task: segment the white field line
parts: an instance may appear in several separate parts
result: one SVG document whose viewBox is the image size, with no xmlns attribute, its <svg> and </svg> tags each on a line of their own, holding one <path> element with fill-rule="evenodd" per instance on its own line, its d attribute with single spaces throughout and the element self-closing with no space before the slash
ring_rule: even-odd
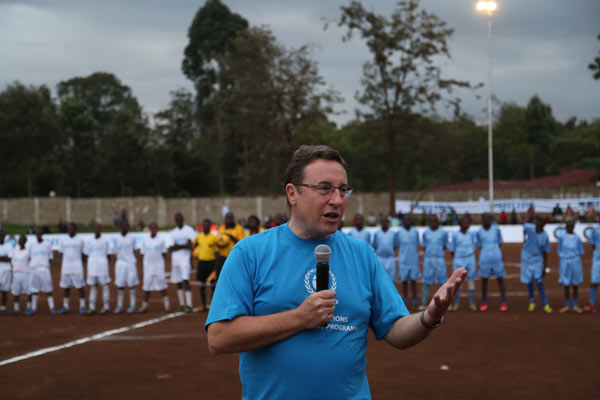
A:
<svg viewBox="0 0 600 400">
<path fill-rule="evenodd" d="M 130 331 L 161 322 L 165 320 L 185 315 L 184 311 L 169 314 L 156 318 L 124 327 L 110 330 L 72 341 L 64 344 L 41 349 L 19 356 L 11 358 L 6 360 L 0 361 L 0 366 L 1 366 L 32 358 L 78 345 L 80 345 L 91 341 L 100 340 L 106 337 L 120 333 Z"/>
</svg>

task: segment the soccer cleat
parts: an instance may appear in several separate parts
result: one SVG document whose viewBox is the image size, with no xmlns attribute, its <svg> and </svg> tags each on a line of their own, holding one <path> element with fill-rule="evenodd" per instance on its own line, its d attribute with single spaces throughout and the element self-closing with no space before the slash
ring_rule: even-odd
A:
<svg viewBox="0 0 600 400">
<path fill-rule="evenodd" d="M 127 313 L 130 314 L 135 313 L 135 306 L 131 306 L 127 309 Z"/>
<path fill-rule="evenodd" d="M 54 308 L 52 308 L 51 307 L 50 312 L 52 315 L 56 315 L 57 314 L 57 310 Z"/>
<path fill-rule="evenodd" d="M 543 311 L 549 314 L 553 312 L 553 311 L 549 304 L 546 304 L 543 309 Z"/>
<path fill-rule="evenodd" d="M 482 303 L 479 308 L 480 311 L 487 311 L 488 309 L 488 304 L 486 303 Z"/>
<path fill-rule="evenodd" d="M 535 311 L 536 307 L 535 303 L 534 302 L 530 302 L 528 308 L 528 312 L 532 312 Z"/>
<path fill-rule="evenodd" d="M 107 315 L 111 312 L 108 309 L 104 308 L 98 313 L 101 315 Z"/>
<path fill-rule="evenodd" d="M 67 314 L 69 313 L 69 309 L 65 307 L 62 307 L 58 312 L 58 314 L 64 315 L 62 314 Z"/>
<path fill-rule="evenodd" d="M 183 311 L 187 313 L 191 313 L 193 311 L 192 307 L 188 306 L 184 306 Z"/>
<path fill-rule="evenodd" d="M 138 313 L 146 313 L 148 312 L 148 308 L 143 306 L 138 310 Z"/>
<path fill-rule="evenodd" d="M 186 310 L 186 306 L 182 305 L 181 304 L 178 308 L 178 311 L 182 312 Z"/>
<path fill-rule="evenodd" d="M 564 314 L 564 313 L 568 313 L 571 309 L 569 306 L 566 306 L 562 307 L 559 311 L 559 313 Z"/>
<path fill-rule="evenodd" d="M 114 314 L 119 314 L 123 313 L 123 311 L 122 307 L 118 306 L 117 306 L 114 311 Z"/>
<path fill-rule="evenodd" d="M 0 314 L 5 314 L 7 311 L 6 306 L 0 306 Z"/>
<path fill-rule="evenodd" d="M 451 311 L 458 311 L 459 307 L 458 303 L 454 303 L 449 309 Z"/>
<path fill-rule="evenodd" d="M 196 308 L 196 312 L 205 312 L 207 310 L 205 306 L 200 306 Z"/>
<path fill-rule="evenodd" d="M 573 306 L 572 309 L 572 311 L 578 314 L 582 314 L 583 313 L 583 309 L 577 306 Z"/>
<path fill-rule="evenodd" d="M 20 314 L 20 312 L 16 310 L 13 309 L 11 313 L 12 316 L 15 316 Z"/>
<path fill-rule="evenodd" d="M 170 313 L 171 311 L 171 307 L 169 306 L 165 306 L 164 310 L 166 314 L 167 313 Z"/>
<path fill-rule="evenodd" d="M 500 311 L 502 312 L 506 312 L 508 309 L 507 305 L 504 301 L 503 303 L 501 303 L 500 307 Z"/>
<path fill-rule="evenodd" d="M 471 311 L 477 311 L 477 307 L 476 304 L 472 303 L 469 307 Z"/>
<path fill-rule="evenodd" d="M 86 312 L 85 313 L 85 309 L 83 313 L 86 315 L 91 316 L 96 314 L 95 310 L 91 309 L 90 309 Z"/>
<path fill-rule="evenodd" d="M 590 304 L 583 307 L 583 311 L 591 313 L 596 312 L 596 308 L 595 306 Z"/>
<path fill-rule="evenodd" d="M 27 307 L 25 314 L 27 316 L 32 316 L 36 314 L 36 311 L 32 310 L 34 309 L 28 308 Z"/>
<path fill-rule="evenodd" d="M 86 308 L 84 307 L 80 307 L 79 312 L 80 310 L 80 314 L 82 314 L 82 315 L 86 313 Z"/>
</svg>

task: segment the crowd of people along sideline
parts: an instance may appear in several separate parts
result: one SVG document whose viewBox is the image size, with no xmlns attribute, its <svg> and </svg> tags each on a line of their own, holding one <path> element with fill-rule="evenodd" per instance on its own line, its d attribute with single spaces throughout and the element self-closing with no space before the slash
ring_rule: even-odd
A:
<svg viewBox="0 0 600 400">
<path fill-rule="evenodd" d="M 149 312 L 149 300 L 152 292 L 159 292 L 166 312 L 171 312 L 171 303 L 167 290 L 166 256 L 171 258 L 170 282 L 177 285 L 178 310 L 186 312 L 202 312 L 208 310 L 207 288 L 214 290 L 219 272 L 232 248 L 239 240 L 285 222 L 285 218 L 279 214 L 261 226 L 258 217 L 251 215 L 243 226 L 235 221 L 233 213 L 227 212 L 215 235 L 211 220 L 205 219 L 199 232 L 185 223 L 182 213 L 176 213 L 174 217 L 175 226 L 166 237 L 158 234 L 157 223 L 149 223 L 150 232 L 138 245 L 127 221 L 122 221 L 119 233 L 115 234 L 113 240 L 102 233 L 102 226 L 97 223 L 93 225 L 93 237 L 86 240 L 77 233 L 77 226 L 74 222 L 66 225 L 66 234 L 59 239 L 58 260 L 54 260 L 54 252 L 49 242 L 43 239 L 45 231 L 41 228 L 35 229 L 35 239 L 28 242 L 26 235 L 19 236 L 16 243 L 8 240 L 4 231 L 0 228 L 0 314 L 25 315 L 29 316 L 37 314 L 40 295 L 45 294 L 50 314 L 67 314 L 71 312 L 71 290 L 76 288 L 78 295 L 77 312 L 87 315 L 106 315 L 110 313 L 110 283 L 117 288 L 117 299 L 113 314 Z M 51 273 L 52 262 L 60 266 L 60 287 L 62 291 L 62 305 L 56 304 Z M 197 308 L 193 307 L 190 281 L 193 268 L 199 284 L 201 305 Z M 141 306 L 137 307 L 137 290 L 141 280 L 143 299 Z M 12 295 L 12 311 L 7 308 L 9 291 Z M 25 311 L 21 311 L 21 295 L 26 298 Z M 142 265 L 142 278 L 138 276 L 138 260 Z M 96 305 L 101 293 L 100 309 Z M 89 294 L 86 300 L 86 285 Z"/>
<path fill-rule="evenodd" d="M 382 218 L 380 228 L 371 234 L 364 226 L 364 217 L 358 213 L 354 218 L 354 226 L 348 231 L 349 235 L 372 245 L 382 265 L 392 281 L 402 283 L 402 294 L 406 304 L 420 310 L 426 307 L 431 285 L 443 285 L 447 278 L 445 255 L 447 250 L 452 258 L 452 271 L 462 267 L 467 269 L 467 285 L 470 311 L 485 311 L 489 309 L 488 294 L 488 283 L 491 276 L 496 278 L 500 294 L 500 311 L 508 311 L 504 278 L 506 274 L 502 250 L 503 238 L 500 230 L 489 213 L 484 213 L 481 218 L 482 226 L 476 231 L 470 230 L 471 218 L 468 214 L 457 219 L 460 229 L 455 232 L 449 232 L 442 228 L 436 215 L 429 215 L 429 226 L 420 237 L 414 225 L 412 216 L 404 214 L 401 226 L 396 230 L 390 229 L 390 219 Z M 575 219 L 570 219 L 566 221 L 565 234 L 559 238 L 557 249 L 559 260 L 559 284 L 564 286 L 565 298 L 564 306 L 559 309 L 560 313 L 572 312 L 579 313 L 596 311 L 596 296 L 600 279 L 600 225 L 593 229 L 590 242 L 594 250 L 591 271 L 591 286 L 589 304 L 581 308 L 578 297 L 578 287 L 584 281 L 581 257 L 584 253 L 582 239 L 574 233 Z M 537 286 L 542 309 L 546 313 L 553 312 L 546 295 L 543 279 L 548 269 L 548 254 L 550 250 L 550 239 L 544 230 L 545 220 L 533 214 L 523 226 L 524 241 L 521 251 L 521 264 L 520 281 L 527 286 L 529 299 L 528 312 L 536 311 L 535 290 Z M 481 300 L 478 307 L 475 300 L 475 278 L 481 277 Z M 458 293 L 451 308 L 452 312 L 459 310 L 460 298 Z M 419 249 L 424 248 L 422 274 L 419 266 Z M 420 278 L 422 284 L 420 300 L 417 291 L 417 282 Z M 476 248 L 480 248 L 478 264 L 476 258 Z"/>
<path fill-rule="evenodd" d="M 20 315 L 21 294 L 27 298 L 24 315 L 37 314 L 40 294 L 44 294 L 51 314 L 66 314 L 71 312 L 71 288 L 78 292 L 78 312 L 89 315 L 110 313 L 110 282 L 117 287 L 117 303 L 112 313 L 148 312 L 151 292 L 160 292 L 166 313 L 172 310 L 167 290 L 166 257 L 171 256 L 170 282 L 177 284 L 178 311 L 207 311 L 220 270 L 230 251 L 239 240 L 285 222 L 285 217 L 278 215 L 262 225 L 254 214 L 241 224 L 235 221 L 234 214 L 227 212 L 215 235 L 212 221 L 204 219 L 199 232 L 184 223 L 184 216 L 179 212 L 174 216 L 175 227 L 169 233 L 169 241 L 159 234 L 156 222 L 149 225 L 150 233 L 138 246 L 126 220 L 112 242 L 103 234 L 101 224 L 94 224 L 94 237 L 84 240 L 77 232 L 77 224 L 67 224 L 67 234 L 59 242 L 60 286 L 63 290 L 62 306 L 56 306 L 50 270 L 54 253 L 41 228 L 35 230 L 36 239 L 28 244 L 26 236 L 20 236 L 15 246 L 8 241 L 4 232 L 0 229 L 0 313 L 8 314 L 7 304 L 9 291 L 13 298 L 13 307 L 9 314 Z M 421 237 L 414 226 L 412 215 L 403 215 L 401 226 L 396 230 L 390 229 L 390 218 L 380 218 L 381 227 L 371 235 L 364 227 L 364 217 L 356 214 L 349 235 L 372 245 L 380 262 L 392 281 L 402 283 L 401 291 L 407 305 L 420 310 L 426 306 L 432 285 L 442 285 L 447 279 L 445 253 L 450 252 L 453 270 L 463 267 L 467 269 L 467 285 L 470 310 L 486 311 L 488 307 L 488 280 L 495 276 L 500 293 L 500 311 L 508 311 L 504 280 L 505 272 L 502 250 L 502 234 L 488 213 L 482 215 L 482 226 L 476 231 L 470 230 L 471 216 L 458 217 L 459 231 L 449 232 L 442 228 L 436 215 L 428 215 L 429 225 Z M 578 297 L 578 288 L 583 280 L 581 257 L 584 251 L 581 238 L 574 233 L 575 219 L 567 219 L 565 233 L 559 239 L 557 250 L 559 261 L 559 284 L 564 286 L 565 304 L 558 312 L 596 312 L 595 303 L 600 277 L 600 225 L 593 230 L 590 241 L 594 249 L 589 304 L 581 308 Z M 536 311 L 535 290 L 537 286 L 542 310 L 548 313 L 554 312 L 547 300 L 543 279 L 548 266 L 547 255 L 550 251 L 550 241 L 544 230 L 545 220 L 530 214 L 530 221 L 523 225 L 524 241 L 521 253 L 521 282 L 527 286 L 529 295 L 528 311 Z M 200 304 L 195 308 L 192 303 L 191 274 L 194 269 L 199 289 Z M 140 283 L 137 267 L 138 259 L 142 264 L 142 282 L 143 300 L 141 306 L 136 308 L 137 288 Z M 475 279 L 479 276 L 482 280 L 480 306 L 475 301 Z M 460 295 L 450 309 L 457 312 L 460 305 Z M 419 253 L 421 248 L 425 251 L 421 271 Z M 97 310 L 98 295 L 101 294 L 101 308 Z M 417 283 L 418 279 L 422 282 L 420 298 Z M 478 264 L 475 256 L 478 246 L 480 250 Z M 85 285 L 89 287 L 86 304 Z M 110 270 L 112 264 L 114 269 L 112 281 Z"/>
</svg>

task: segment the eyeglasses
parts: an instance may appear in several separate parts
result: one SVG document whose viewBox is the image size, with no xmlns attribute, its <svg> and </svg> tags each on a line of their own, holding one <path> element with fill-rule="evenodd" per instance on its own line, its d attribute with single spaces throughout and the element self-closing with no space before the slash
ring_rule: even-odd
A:
<svg viewBox="0 0 600 400">
<path fill-rule="evenodd" d="M 335 191 L 337 189 L 342 197 L 348 197 L 352 194 L 353 188 L 347 185 L 341 185 L 337 187 L 327 183 L 315 184 L 308 184 L 294 183 L 295 186 L 302 186 L 310 188 L 314 190 L 319 194 L 323 196 L 332 195 Z"/>
</svg>

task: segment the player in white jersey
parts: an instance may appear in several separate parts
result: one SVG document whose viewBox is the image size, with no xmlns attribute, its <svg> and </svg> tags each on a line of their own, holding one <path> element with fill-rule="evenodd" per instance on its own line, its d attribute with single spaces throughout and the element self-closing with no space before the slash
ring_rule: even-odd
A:
<svg viewBox="0 0 600 400">
<path fill-rule="evenodd" d="M 10 257 L 12 253 L 13 247 L 12 243 L 6 241 L 6 233 L 0 228 L 0 292 L 1 296 L 0 313 L 6 313 L 7 296 L 10 289 L 11 281 L 11 270 Z"/>
<path fill-rule="evenodd" d="M 195 240 L 196 234 L 195 230 L 188 225 L 184 225 L 184 219 L 182 213 L 176 213 L 174 218 L 176 226 L 170 233 L 172 244 L 169 249 L 171 252 L 171 280 L 177 284 L 177 293 L 180 306 L 179 311 L 192 312 L 192 294 L 189 280 L 191 269 L 191 254 L 192 244 Z"/>
<path fill-rule="evenodd" d="M 50 271 L 51 261 L 53 258 L 53 254 L 51 246 L 48 242 L 43 240 L 42 236 L 43 232 L 40 227 L 35 230 L 36 239 L 29 247 L 31 252 L 30 267 L 31 269 L 29 281 L 30 290 L 32 294 L 32 305 L 31 310 L 34 315 L 37 311 L 38 301 L 40 292 L 46 293 L 48 305 L 51 314 L 56 314 L 53 292 L 53 286 Z"/>
<path fill-rule="evenodd" d="M 109 273 L 109 264 L 110 256 L 113 252 L 112 247 L 108 239 L 102 235 L 102 226 L 97 223 L 93 226 L 94 237 L 86 241 L 84 245 L 84 252 L 87 256 L 87 284 L 91 287 L 89 295 L 88 304 L 89 309 L 87 315 L 94 315 L 98 291 L 98 287 L 102 286 L 102 293 L 103 307 L 100 312 L 101 315 L 107 315 L 109 311 L 110 291 L 109 284 L 111 280 Z"/>
<path fill-rule="evenodd" d="M 124 301 L 125 287 L 129 288 L 130 305 L 126 313 L 131 313 L 135 312 L 136 300 L 136 287 L 139 283 L 137 268 L 136 239 L 133 235 L 129 233 L 129 223 L 125 220 L 121 225 L 121 233 L 115 236 L 115 243 L 114 247 L 116 259 L 115 266 L 115 284 L 118 288 L 117 305 L 114 311 L 115 315 L 123 312 L 123 305 Z"/>
<path fill-rule="evenodd" d="M 21 235 L 18 240 L 18 244 L 13 250 L 11 256 L 11 262 L 13 269 L 13 279 L 11 289 L 13 296 L 13 308 L 12 315 L 18 315 L 20 312 L 20 294 L 26 294 L 28 299 L 26 311 L 26 315 L 32 315 L 31 306 L 30 308 L 31 294 L 29 288 L 29 278 L 30 270 L 29 266 L 30 256 L 30 252 L 29 248 L 25 246 L 27 239 L 25 235 Z"/>
<path fill-rule="evenodd" d="M 77 235 L 77 227 L 75 223 L 69 223 L 67 227 L 68 236 L 61 238 L 59 245 L 59 251 L 61 254 L 61 270 L 60 287 L 64 289 L 63 303 L 63 307 L 59 310 L 59 314 L 65 314 L 69 313 L 70 305 L 70 290 L 72 286 L 78 289 L 79 299 L 79 312 L 84 315 L 86 311 L 85 304 L 84 279 L 83 262 L 85 258 L 84 249 L 84 242 L 82 238 Z"/>
<path fill-rule="evenodd" d="M 153 222 L 149 226 L 151 234 L 142 241 L 141 248 L 141 253 L 143 256 L 143 280 L 144 302 L 138 312 L 147 312 L 151 291 L 160 291 L 163 297 L 164 308 L 166 312 L 170 312 L 170 301 L 167 292 L 167 285 L 165 277 L 165 255 L 167 248 L 164 241 L 157 235 L 158 229 L 157 224 Z"/>
</svg>

